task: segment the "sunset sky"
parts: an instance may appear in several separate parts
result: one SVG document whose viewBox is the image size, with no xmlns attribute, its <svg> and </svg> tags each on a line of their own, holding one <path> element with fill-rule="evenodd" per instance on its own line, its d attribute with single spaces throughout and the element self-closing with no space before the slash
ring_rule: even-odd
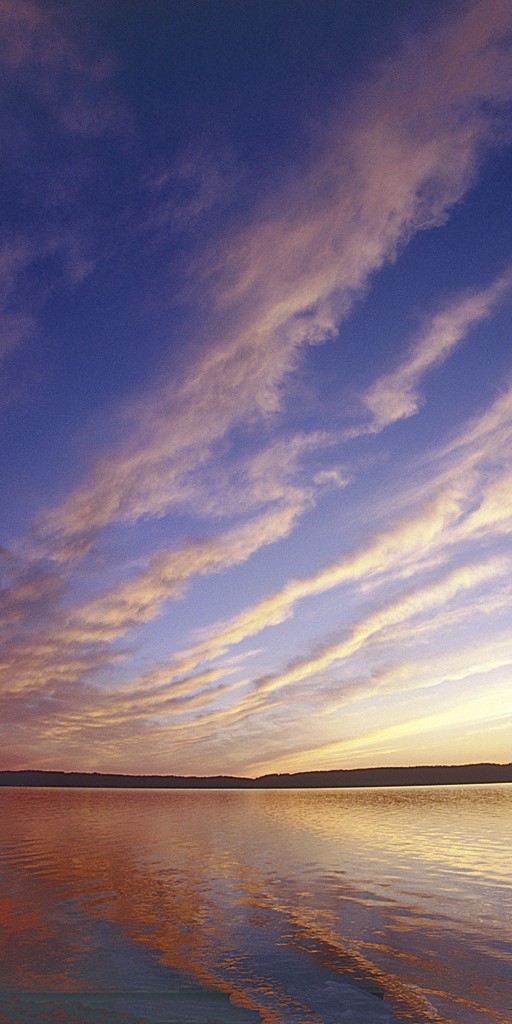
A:
<svg viewBox="0 0 512 1024">
<path fill-rule="evenodd" d="M 512 4 L 507 0 L 71 0 L 0 0 L 2 151 L 0 357 L 1 480 L 0 501 L 0 767 L 185 774 L 246 774 L 307 769 L 512 760 Z"/>
</svg>

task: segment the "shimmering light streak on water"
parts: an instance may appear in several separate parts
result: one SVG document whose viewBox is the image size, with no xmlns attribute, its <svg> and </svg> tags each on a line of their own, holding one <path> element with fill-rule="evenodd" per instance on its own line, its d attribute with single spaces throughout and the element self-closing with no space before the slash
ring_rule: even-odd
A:
<svg viewBox="0 0 512 1024">
<path fill-rule="evenodd" d="M 393 1020 L 422 1024 L 510 1024 L 512 980 L 511 897 L 512 785 L 493 786 L 264 792 L 0 789 L 1 853 L 0 927 L 6 946 L 0 970 L 0 1020 L 38 1022 L 43 1018 L 92 1024 L 126 1022 L 267 1022 L 271 1024 L 392 1024 Z"/>
</svg>

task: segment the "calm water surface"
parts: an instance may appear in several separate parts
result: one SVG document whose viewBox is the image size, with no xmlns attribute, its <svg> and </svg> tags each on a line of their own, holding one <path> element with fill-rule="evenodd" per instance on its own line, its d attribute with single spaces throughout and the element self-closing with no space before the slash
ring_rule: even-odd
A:
<svg viewBox="0 0 512 1024">
<path fill-rule="evenodd" d="M 258 1024 L 393 1024 L 512 1024 L 512 785 L 491 786 L 258 792 L 18 789 L 0 789 L 0 928 L 4 946 L 0 969 L 0 1023 L 39 1024 L 42 1020 L 76 1024 Z"/>
</svg>

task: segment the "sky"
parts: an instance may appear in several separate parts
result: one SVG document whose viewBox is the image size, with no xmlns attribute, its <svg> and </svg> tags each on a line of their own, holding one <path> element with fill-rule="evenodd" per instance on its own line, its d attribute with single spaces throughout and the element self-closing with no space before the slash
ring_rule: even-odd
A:
<svg viewBox="0 0 512 1024">
<path fill-rule="evenodd" d="M 0 320 L 0 767 L 200 775 L 512 760 L 512 9 L 509 0 L 314 0 L 0 0 L 1 119 Z"/>
</svg>

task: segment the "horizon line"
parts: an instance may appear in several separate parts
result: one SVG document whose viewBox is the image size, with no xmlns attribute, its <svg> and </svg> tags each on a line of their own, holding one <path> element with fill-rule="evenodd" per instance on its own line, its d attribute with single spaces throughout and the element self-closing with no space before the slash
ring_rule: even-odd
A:
<svg viewBox="0 0 512 1024">
<path fill-rule="evenodd" d="M 188 783 L 193 788 L 214 788 L 212 784 L 221 783 L 228 788 L 255 788 L 264 783 L 276 789 L 283 783 L 290 785 L 299 780 L 303 783 L 315 783 L 318 788 L 331 784 L 333 788 L 343 788 L 343 782 L 356 788 L 363 785 L 371 779 L 371 785 L 446 785 L 512 782 L 512 762 L 473 762 L 464 764 L 442 764 L 306 770 L 297 772 L 276 772 L 254 777 L 221 774 L 203 775 L 148 774 L 54 769 L 0 769 L 0 786 L 9 784 L 20 785 L 24 782 L 28 785 L 54 784 L 73 785 L 78 789 L 90 780 L 97 784 L 118 782 L 128 788 L 130 783 L 138 784 L 137 788 L 145 788 L 141 783 L 147 783 L 150 788 L 187 788 Z"/>
</svg>

